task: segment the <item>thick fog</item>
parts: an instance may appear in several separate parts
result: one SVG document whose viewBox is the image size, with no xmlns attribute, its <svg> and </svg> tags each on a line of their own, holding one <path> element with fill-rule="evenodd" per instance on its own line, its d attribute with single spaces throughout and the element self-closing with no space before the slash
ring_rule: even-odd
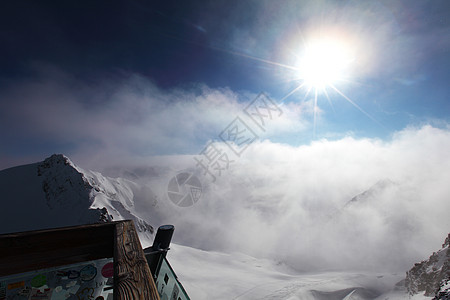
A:
<svg viewBox="0 0 450 300">
<path fill-rule="evenodd" d="M 177 229 L 176 240 L 184 244 L 209 250 L 244 252 L 255 256 L 270 257 L 297 269 L 308 271 L 322 269 L 407 270 L 415 262 L 425 259 L 434 251 L 438 250 L 450 228 L 450 203 L 449 198 L 450 160 L 447 153 L 450 148 L 450 134 L 448 130 L 426 126 L 419 128 L 410 128 L 398 133 L 388 143 L 375 140 L 346 138 L 336 141 L 318 141 L 306 146 L 294 147 L 272 143 L 268 141 L 254 143 L 227 173 L 223 173 L 216 183 L 207 183 L 202 197 L 193 207 L 179 209 L 163 196 L 158 205 L 165 213 L 164 221 L 175 224 Z M 161 183 L 152 187 L 157 191 Z M 158 192 L 164 196 L 164 188 Z"/>
</svg>

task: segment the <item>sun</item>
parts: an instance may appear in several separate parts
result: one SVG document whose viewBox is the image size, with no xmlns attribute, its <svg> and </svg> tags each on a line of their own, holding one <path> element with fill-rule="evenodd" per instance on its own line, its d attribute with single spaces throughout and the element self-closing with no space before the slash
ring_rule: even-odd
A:
<svg viewBox="0 0 450 300">
<path fill-rule="evenodd" d="M 309 88 L 313 88 L 317 91 L 323 90 L 328 86 L 332 86 L 337 82 L 346 79 L 348 76 L 349 68 L 354 59 L 349 47 L 342 41 L 331 38 L 321 38 L 308 41 L 298 57 L 298 61 L 296 65 L 297 74 L 298 78 Z"/>
<path fill-rule="evenodd" d="M 306 90 L 303 100 L 307 98 L 313 90 L 313 120 L 314 118 L 313 136 L 315 136 L 317 114 L 322 111 L 318 105 L 318 100 L 323 93 L 333 110 L 334 108 L 328 90 L 341 97 L 369 118 L 382 127 L 385 127 L 361 107 L 341 90 L 342 83 L 359 84 L 354 78 L 368 71 L 361 68 L 367 67 L 367 56 L 363 42 L 364 38 L 347 32 L 336 29 L 327 30 L 321 29 L 320 32 L 313 32 L 305 37 L 302 33 L 302 48 L 292 47 L 292 43 L 298 45 L 299 38 L 295 38 L 286 48 L 286 52 L 289 53 L 288 64 L 253 56 L 248 54 L 231 51 L 225 51 L 231 54 L 257 61 L 283 69 L 286 73 L 286 78 L 288 82 L 293 82 L 294 88 L 290 90 L 287 94 L 280 99 L 281 104 L 292 95 L 299 91 Z"/>
</svg>

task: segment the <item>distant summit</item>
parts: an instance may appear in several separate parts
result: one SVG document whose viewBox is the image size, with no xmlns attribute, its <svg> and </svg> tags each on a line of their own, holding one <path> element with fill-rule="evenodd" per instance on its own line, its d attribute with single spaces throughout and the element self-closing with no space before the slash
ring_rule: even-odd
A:
<svg viewBox="0 0 450 300">
<path fill-rule="evenodd" d="M 139 217 L 134 208 L 133 182 L 120 178 L 108 178 L 97 172 L 83 170 L 75 165 L 69 158 L 61 154 L 54 154 L 42 162 L 12 168 L 0 171 L 0 193 L 2 197 L 3 207 L 0 213 L 4 226 L 0 229 L 2 233 L 66 226 L 104 222 L 127 219 L 133 220 L 140 235 L 148 239 L 152 239 L 153 227 Z"/>
<path fill-rule="evenodd" d="M 111 219 L 106 213 L 106 209 L 102 211 L 98 209 L 94 210 L 89 208 L 93 203 L 94 198 L 90 196 L 93 187 L 89 184 L 88 179 L 84 176 L 82 171 L 75 166 L 67 157 L 61 154 L 54 154 L 37 165 L 37 175 L 42 177 L 42 188 L 45 194 L 46 204 L 50 209 L 75 209 L 80 206 L 87 206 L 92 216 L 92 221 L 107 221 Z"/>
<path fill-rule="evenodd" d="M 424 292 L 424 295 L 430 297 L 435 296 L 435 299 L 450 299 L 450 233 L 445 240 L 444 243 L 439 251 L 433 253 L 428 259 L 414 265 L 407 273 L 405 285 L 410 295 L 418 294 Z"/>
<path fill-rule="evenodd" d="M 396 186 L 395 182 L 389 179 L 384 179 L 377 182 L 367 190 L 355 196 L 350 200 L 347 202 L 345 206 L 354 205 L 352 204 L 358 203 L 362 203 L 369 200 L 371 198 L 373 198 L 378 194 L 392 187 Z"/>
</svg>

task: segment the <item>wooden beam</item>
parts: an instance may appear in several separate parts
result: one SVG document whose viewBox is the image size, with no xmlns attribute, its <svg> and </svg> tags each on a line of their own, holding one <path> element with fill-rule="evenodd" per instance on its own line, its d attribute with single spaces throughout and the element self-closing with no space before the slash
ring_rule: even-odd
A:
<svg viewBox="0 0 450 300">
<path fill-rule="evenodd" d="M 132 221 L 125 221 L 115 225 L 114 270 L 114 300 L 160 300 L 158 293 L 140 243 L 139 239 Z"/>
<path fill-rule="evenodd" d="M 114 251 L 114 229 L 117 223 L 103 223 L 101 224 L 95 224 L 61 228 L 0 235 L 0 277 L 36 270 L 66 265 L 104 258 L 109 258 L 113 257 Z"/>
</svg>

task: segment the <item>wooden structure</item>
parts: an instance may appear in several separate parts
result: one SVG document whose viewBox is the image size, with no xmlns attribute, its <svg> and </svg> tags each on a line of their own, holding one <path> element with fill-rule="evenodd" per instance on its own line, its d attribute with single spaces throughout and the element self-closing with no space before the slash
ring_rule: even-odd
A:
<svg viewBox="0 0 450 300">
<path fill-rule="evenodd" d="M 149 268 L 135 228 L 131 220 L 106 223 L 69 227 L 0 235 L 0 278 L 16 274 L 92 261 L 107 258 L 112 259 L 114 268 L 113 283 L 113 300 L 120 300 L 131 299 L 160 300 L 159 296 Z"/>
</svg>

